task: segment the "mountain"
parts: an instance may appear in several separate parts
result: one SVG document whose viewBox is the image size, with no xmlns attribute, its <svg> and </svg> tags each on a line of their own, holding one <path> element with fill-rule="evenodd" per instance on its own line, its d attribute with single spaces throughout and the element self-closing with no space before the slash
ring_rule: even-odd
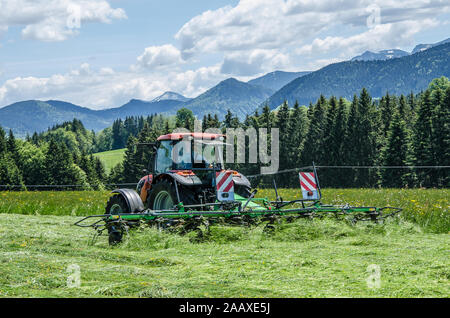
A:
<svg viewBox="0 0 450 318">
<path fill-rule="evenodd" d="M 190 99 L 185 97 L 182 95 L 175 92 L 168 91 L 156 98 L 151 101 L 153 102 L 157 102 L 165 100 L 173 100 L 177 101 L 186 102 L 190 100 Z"/>
<path fill-rule="evenodd" d="M 300 72 L 295 72 L 273 71 L 275 72 L 268 73 L 260 77 L 251 80 L 246 82 L 253 85 L 265 87 L 276 91 L 293 80 L 299 77 L 312 73 L 308 71 Z"/>
<path fill-rule="evenodd" d="M 439 45 L 448 43 L 450 42 L 450 38 L 447 39 L 433 44 L 422 44 L 416 45 L 414 49 L 412 50 L 411 54 L 415 54 L 416 53 L 421 52 L 428 49 Z"/>
<path fill-rule="evenodd" d="M 76 118 L 81 120 L 85 126 L 91 129 L 98 127 L 105 128 L 111 124 L 99 115 L 97 111 L 86 108 L 65 102 L 57 101 L 44 101 L 30 100 L 15 103 L 0 109 L 0 125 L 5 129 L 12 129 L 14 133 L 20 137 L 24 136 L 28 133 L 39 132 L 47 129 L 51 126 Z"/>
<path fill-rule="evenodd" d="M 270 97 L 266 102 L 271 108 L 275 108 L 286 100 L 292 106 L 297 99 L 300 104 L 308 104 L 317 100 L 321 95 L 343 97 L 350 99 L 363 88 L 367 88 L 373 97 L 380 97 L 388 91 L 393 94 L 407 94 L 412 91 L 417 92 L 426 88 L 428 84 L 432 79 L 443 76 L 450 77 L 450 42 L 404 57 L 380 61 L 348 61 L 329 65 L 319 70 L 296 79 L 286 85 Z"/>
<path fill-rule="evenodd" d="M 127 103 L 117 108 L 113 108 L 102 110 L 100 111 L 104 117 L 109 118 L 113 120 L 119 118 L 124 118 L 128 116 L 146 116 L 151 114 L 160 113 L 164 113 L 176 111 L 178 108 L 182 107 L 183 102 L 179 100 L 164 99 L 155 101 L 145 101 L 137 99 L 132 99 Z"/>
<path fill-rule="evenodd" d="M 391 49 L 389 50 L 383 50 L 375 53 L 370 51 L 367 51 L 362 54 L 351 59 L 351 61 L 365 61 L 382 60 L 386 60 L 394 58 L 397 58 L 409 55 L 409 53 L 405 51 L 397 49 Z"/>
<path fill-rule="evenodd" d="M 258 105 L 269 97 L 274 91 L 274 90 L 260 86 L 256 86 L 251 84 L 239 81 L 233 78 L 229 78 L 221 82 L 217 85 L 183 105 L 185 107 L 192 110 L 196 116 L 200 118 L 205 114 L 210 113 L 219 115 L 219 117 L 223 117 L 229 109 L 242 120 L 246 114 L 248 114 L 254 111 Z"/>
<path fill-rule="evenodd" d="M 41 132 L 56 124 L 60 124 L 66 121 L 70 121 L 76 118 L 82 121 L 85 127 L 91 130 L 98 131 L 112 125 L 113 121 L 118 118 L 125 118 L 128 116 L 145 116 L 157 113 L 164 113 L 177 110 L 184 103 L 179 100 L 164 99 L 159 101 L 150 102 L 134 99 L 120 107 L 102 110 L 94 110 L 69 103 L 61 101 L 42 101 L 34 100 L 19 102 L 0 108 L 0 125 L 5 129 L 12 129 L 15 134 L 19 137 L 23 137 L 28 133 Z"/>
</svg>

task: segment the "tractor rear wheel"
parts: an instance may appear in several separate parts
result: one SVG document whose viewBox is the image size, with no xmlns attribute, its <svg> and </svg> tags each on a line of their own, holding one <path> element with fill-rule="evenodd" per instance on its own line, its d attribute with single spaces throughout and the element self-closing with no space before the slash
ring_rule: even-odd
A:
<svg viewBox="0 0 450 318">
<path fill-rule="evenodd" d="M 251 188 L 250 188 L 246 186 L 235 186 L 235 193 L 244 198 L 248 198 L 250 197 L 252 192 L 251 193 Z"/>
<path fill-rule="evenodd" d="M 152 186 L 152 190 L 150 191 L 149 200 L 149 208 L 153 210 L 172 210 L 178 202 L 175 187 L 171 182 L 164 180 Z"/>
</svg>

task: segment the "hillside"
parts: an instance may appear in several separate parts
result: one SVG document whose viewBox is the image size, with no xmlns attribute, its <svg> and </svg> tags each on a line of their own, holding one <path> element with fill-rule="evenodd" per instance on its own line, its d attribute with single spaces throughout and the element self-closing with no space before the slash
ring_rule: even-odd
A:
<svg viewBox="0 0 450 318">
<path fill-rule="evenodd" d="M 373 97 L 380 97 L 387 92 L 398 95 L 412 92 L 419 92 L 427 87 L 432 79 L 443 76 L 450 77 L 450 42 L 405 57 L 380 61 L 348 61 L 329 65 L 319 70 L 294 80 L 282 88 L 263 103 L 275 108 L 286 100 L 292 106 L 297 99 L 300 104 L 307 105 L 311 102 L 315 102 L 321 94 L 328 96 L 334 95 L 340 97 L 351 98 L 354 93 L 360 91 L 363 87 L 367 88 Z"/>
<path fill-rule="evenodd" d="M 251 85 L 251 84 L 239 81 L 233 78 L 230 78 L 221 82 L 217 85 L 197 97 L 186 103 L 183 106 L 190 109 L 198 116 L 202 116 L 207 113 L 216 114 L 223 118 L 229 108 L 237 116 L 242 119 L 248 114 L 254 111 L 258 105 L 269 97 L 273 92 L 273 90 L 264 87 Z"/>
<path fill-rule="evenodd" d="M 122 162 L 125 154 L 125 149 L 118 149 L 109 151 L 95 153 L 94 156 L 99 158 L 105 166 L 105 169 L 107 173 L 109 173 L 111 169 L 117 165 L 118 163 Z"/>
<path fill-rule="evenodd" d="M 82 121 L 86 128 L 98 130 L 108 126 L 112 123 L 102 116 L 101 112 L 93 110 L 62 101 L 45 101 L 29 100 L 15 103 L 0 109 L 0 125 L 6 129 L 12 129 L 17 136 L 22 137 L 26 135 L 26 133 L 41 132 L 56 124 L 60 124 L 66 121 L 70 121 L 76 118 Z"/>
<path fill-rule="evenodd" d="M 172 100 L 165 98 L 161 98 L 151 102 L 134 99 L 120 107 L 101 110 L 94 110 L 69 103 L 61 101 L 43 101 L 33 100 L 20 102 L 9 105 L 0 109 L 0 125 L 5 129 L 12 129 L 15 134 L 19 137 L 23 137 L 28 133 L 41 132 L 56 124 L 60 124 L 66 121 L 70 121 L 76 118 L 82 121 L 85 127 L 90 130 L 98 131 L 112 125 L 113 121 L 118 118 L 125 118 L 129 116 L 145 116 L 156 113 L 175 111 L 183 104 L 182 98 L 189 100 L 180 95 L 177 100 Z"/>
<path fill-rule="evenodd" d="M 276 91 L 290 82 L 295 79 L 302 76 L 312 73 L 308 71 L 302 72 L 293 72 L 275 71 L 262 76 L 248 81 L 249 84 L 265 87 Z"/>
<path fill-rule="evenodd" d="M 128 116 L 146 116 L 151 114 L 168 112 L 175 111 L 180 108 L 183 102 L 179 100 L 174 100 L 164 99 L 150 102 L 136 99 L 132 99 L 127 103 L 120 107 L 116 108 L 107 109 L 100 111 L 101 115 L 112 120 L 119 118 L 124 118 Z"/>
</svg>

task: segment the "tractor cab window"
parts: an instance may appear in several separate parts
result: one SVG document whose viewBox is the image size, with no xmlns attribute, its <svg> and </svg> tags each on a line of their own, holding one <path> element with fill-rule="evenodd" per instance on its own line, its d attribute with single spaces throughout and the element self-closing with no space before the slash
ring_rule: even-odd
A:
<svg viewBox="0 0 450 318">
<path fill-rule="evenodd" d="M 223 168 L 223 149 L 224 143 L 214 140 L 194 140 L 194 146 L 193 157 L 194 165 L 199 165 L 209 167 L 213 164 L 218 164 Z"/>
<path fill-rule="evenodd" d="M 163 173 L 168 171 L 172 169 L 172 156 L 173 146 L 172 141 L 168 140 L 166 141 L 162 141 L 157 151 L 155 172 L 159 173 Z"/>
<path fill-rule="evenodd" d="M 163 173 L 173 169 L 174 170 L 189 170 L 193 168 L 210 168 L 214 163 L 220 165 L 218 166 L 223 167 L 223 145 L 226 145 L 220 141 L 208 140 L 199 140 L 185 139 L 177 141 L 169 140 L 162 141 L 157 151 L 155 173 Z"/>
</svg>

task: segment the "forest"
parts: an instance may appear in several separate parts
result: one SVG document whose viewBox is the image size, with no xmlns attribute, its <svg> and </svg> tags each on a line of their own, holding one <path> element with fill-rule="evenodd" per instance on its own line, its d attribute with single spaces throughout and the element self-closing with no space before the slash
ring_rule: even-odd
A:
<svg viewBox="0 0 450 318">
<path fill-rule="evenodd" d="M 280 133 L 280 170 L 292 169 L 311 165 L 313 161 L 320 166 L 353 166 L 354 168 L 337 169 L 325 168 L 320 171 L 323 187 L 448 187 L 450 183 L 448 169 L 416 168 L 391 169 L 382 167 L 403 166 L 450 166 L 450 82 L 445 76 L 433 80 L 424 92 L 398 96 L 387 93 L 380 99 L 373 99 L 365 88 L 356 93 L 351 100 L 332 96 L 327 98 L 323 95 L 313 104 L 301 107 L 297 101 L 291 108 L 286 101 L 273 111 L 266 105 L 260 110 L 248 115 L 242 121 L 232 112 L 232 105 L 222 121 L 216 114 L 208 114 L 203 117 L 202 128 L 220 128 L 224 133 L 227 128 L 268 128 L 278 128 Z M 190 109 L 182 108 L 173 116 L 153 115 L 118 119 L 112 125 L 97 134 L 86 129 L 78 119 L 48 128 L 47 131 L 28 136 L 23 140 L 14 137 L 12 131 L 6 132 L 0 126 L 0 190 L 34 189 L 28 185 L 62 186 L 66 189 L 101 189 L 120 183 L 137 183 L 152 156 L 152 150 L 138 143 L 154 142 L 159 135 L 168 133 L 179 127 L 193 130 L 195 117 Z M 125 148 L 125 159 L 107 174 L 102 163 L 93 153 L 108 150 Z M 259 174 L 261 163 L 251 164 L 235 164 L 227 166 L 246 175 Z M 295 173 L 287 177 L 277 177 L 277 184 L 284 187 L 297 186 Z M 253 186 L 263 186 L 271 181 L 267 178 L 255 178 Z"/>
</svg>

